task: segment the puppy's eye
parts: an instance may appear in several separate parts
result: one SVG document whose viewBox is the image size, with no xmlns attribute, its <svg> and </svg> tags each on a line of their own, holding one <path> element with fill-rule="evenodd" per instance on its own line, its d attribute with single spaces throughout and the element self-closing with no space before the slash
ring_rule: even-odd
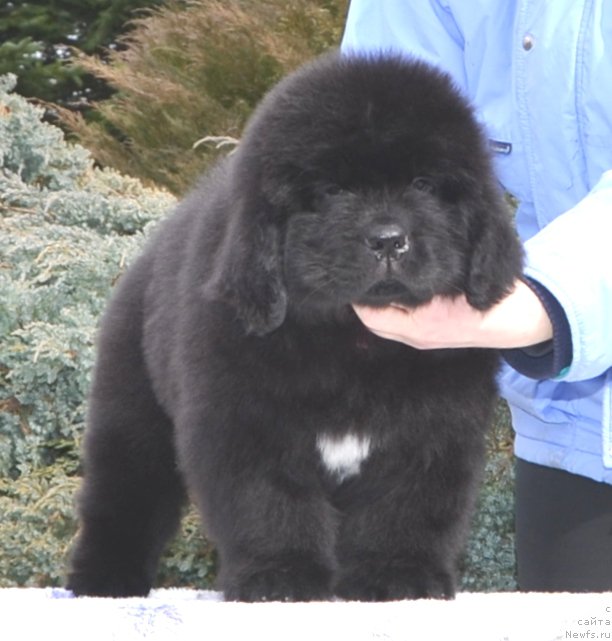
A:
<svg viewBox="0 0 612 641">
<path fill-rule="evenodd" d="M 436 189 L 435 185 L 431 179 L 426 177 L 417 177 L 412 180 L 411 187 L 417 190 L 422 191 L 428 193 L 434 193 Z"/>
</svg>

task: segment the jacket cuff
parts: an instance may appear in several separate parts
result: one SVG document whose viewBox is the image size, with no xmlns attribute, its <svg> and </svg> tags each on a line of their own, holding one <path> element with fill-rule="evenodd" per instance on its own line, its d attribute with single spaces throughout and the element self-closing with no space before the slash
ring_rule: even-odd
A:
<svg viewBox="0 0 612 641">
<path fill-rule="evenodd" d="M 526 277 L 524 281 L 536 295 L 545 309 L 551 321 L 553 329 L 553 339 L 527 348 L 501 350 L 502 356 L 511 367 L 527 377 L 540 380 L 560 377 L 566 372 L 572 361 L 573 352 L 571 332 L 567 317 L 563 309 L 555 297 L 544 287 L 536 281 Z"/>
</svg>

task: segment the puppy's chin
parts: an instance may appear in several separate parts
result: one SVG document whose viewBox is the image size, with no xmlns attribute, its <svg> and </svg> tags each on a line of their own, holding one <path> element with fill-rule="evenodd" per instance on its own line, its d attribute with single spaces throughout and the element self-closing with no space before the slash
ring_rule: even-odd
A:
<svg viewBox="0 0 612 641">
<path fill-rule="evenodd" d="M 395 303 L 406 307 L 416 307 L 425 303 L 431 299 L 431 293 L 419 292 L 412 291 L 406 284 L 394 278 L 389 278 L 377 282 L 367 289 L 354 303 L 372 307 L 385 307 Z"/>
</svg>

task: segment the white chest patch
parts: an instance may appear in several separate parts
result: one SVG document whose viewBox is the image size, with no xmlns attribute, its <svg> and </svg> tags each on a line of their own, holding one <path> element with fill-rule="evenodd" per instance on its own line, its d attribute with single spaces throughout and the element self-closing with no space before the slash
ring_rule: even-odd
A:
<svg viewBox="0 0 612 641">
<path fill-rule="evenodd" d="M 350 434 L 340 437 L 322 434 L 317 437 L 316 444 L 321 456 L 322 462 L 329 472 L 335 475 L 340 482 L 351 476 L 359 474 L 362 462 L 369 456 L 371 442 L 369 438 Z"/>
</svg>

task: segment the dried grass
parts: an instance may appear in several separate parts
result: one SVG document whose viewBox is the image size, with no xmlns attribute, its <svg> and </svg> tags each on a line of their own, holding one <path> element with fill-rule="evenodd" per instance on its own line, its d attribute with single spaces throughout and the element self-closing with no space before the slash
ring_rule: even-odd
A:
<svg viewBox="0 0 612 641">
<path fill-rule="evenodd" d="M 112 52 L 107 62 L 92 56 L 79 55 L 78 63 L 91 73 L 105 80 L 118 91 L 112 98 L 96 105 L 97 118 L 86 120 L 78 114 L 62 111 L 63 120 L 80 142 L 90 150 L 98 162 L 180 193 L 190 186 L 198 174 L 221 152 L 212 146 L 193 146 L 197 141 L 208 136 L 239 137 L 248 115 L 267 90 L 290 70 L 339 42 L 348 0 L 299 0 L 289 3 L 282 0 L 192 0 L 186 3 L 173 2 L 133 21 L 135 28 L 122 40 L 123 50 Z"/>
</svg>

